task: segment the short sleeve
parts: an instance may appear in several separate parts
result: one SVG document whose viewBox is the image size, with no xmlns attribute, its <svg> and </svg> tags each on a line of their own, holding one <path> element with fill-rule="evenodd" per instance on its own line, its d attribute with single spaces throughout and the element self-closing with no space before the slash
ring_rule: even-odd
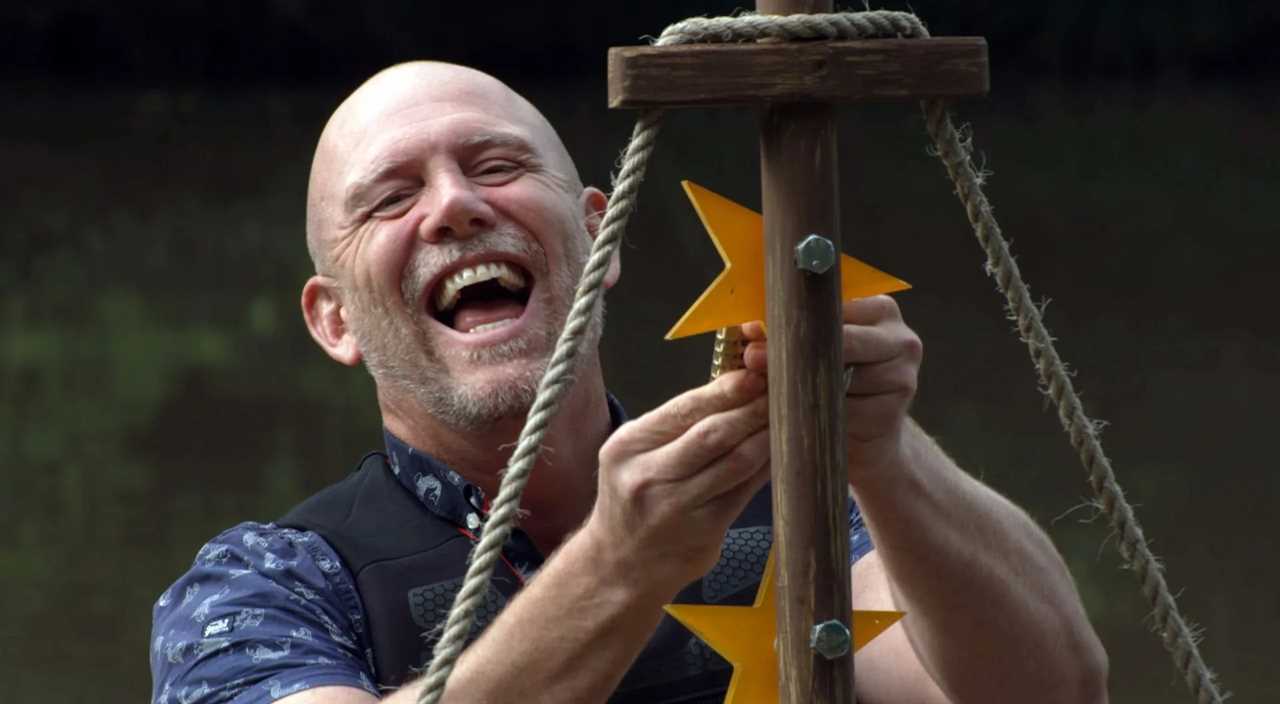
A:
<svg viewBox="0 0 1280 704">
<path fill-rule="evenodd" d="M 852 565 L 874 549 L 870 534 L 865 524 L 857 503 L 851 497 L 848 502 L 849 508 L 850 565 Z"/>
<path fill-rule="evenodd" d="M 324 685 L 348 685 L 376 694 L 362 608 L 351 575 L 331 547 L 315 533 L 277 527 L 272 524 L 243 523 L 214 538 L 200 549 L 191 568 L 160 596 L 154 608 L 150 658 L 153 681 L 153 704 L 267 703 L 302 690 Z"/>
</svg>

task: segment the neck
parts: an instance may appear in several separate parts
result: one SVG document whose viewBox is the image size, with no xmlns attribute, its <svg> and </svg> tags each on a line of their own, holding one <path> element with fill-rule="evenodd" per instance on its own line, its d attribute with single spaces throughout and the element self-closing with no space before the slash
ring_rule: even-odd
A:
<svg viewBox="0 0 1280 704">
<path fill-rule="evenodd" d="M 576 383 L 565 393 L 542 441 L 542 446 L 522 496 L 520 526 L 546 556 L 585 520 L 595 501 L 598 451 L 612 429 L 598 357 L 587 359 L 581 359 Z M 491 500 L 497 497 L 499 483 L 525 422 L 525 413 L 506 418 L 491 426 L 477 430 L 455 428 L 413 409 L 413 405 L 380 390 L 378 394 L 384 424 L 394 435 L 443 462 L 484 491 Z"/>
</svg>

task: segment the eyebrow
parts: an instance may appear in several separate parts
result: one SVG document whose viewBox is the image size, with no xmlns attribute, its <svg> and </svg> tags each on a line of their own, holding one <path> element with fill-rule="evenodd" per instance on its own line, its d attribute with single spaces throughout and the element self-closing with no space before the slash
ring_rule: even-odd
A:
<svg viewBox="0 0 1280 704">
<path fill-rule="evenodd" d="M 346 214 L 352 214 L 375 186 L 385 180 L 389 175 L 402 169 L 409 159 L 398 158 L 390 160 L 379 160 L 364 174 L 354 180 L 346 190 L 343 200 L 342 212 Z"/>
<path fill-rule="evenodd" d="M 372 189 L 391 175 L 401 170 L 414 161 L 413 157 L 394 157 L 387 159 L 381 159 L 376 162 L 360 176 L 355 179 L 346 190 L 343 200 L 342 212 L 347 215 L 356 210 Z M 476 151 L 492 148 L 511 148 L 535 157 L 536 153 L 529 139 L 515 133 L 504 131 L 485 131 L 466 136 L 456 142 L 456 148 L 467 151 Z"/>
<path fill-rule="evenodd" d="M 516 133 L 503 131 L 489 131 L 473 134 L 465 137 L 459 141 L 459 146 L 465 149 L 477 149 L 497 147 L 504 147 L 522 150 L 532 154 L 534 150 L 528 139 Z"/>
</svg>

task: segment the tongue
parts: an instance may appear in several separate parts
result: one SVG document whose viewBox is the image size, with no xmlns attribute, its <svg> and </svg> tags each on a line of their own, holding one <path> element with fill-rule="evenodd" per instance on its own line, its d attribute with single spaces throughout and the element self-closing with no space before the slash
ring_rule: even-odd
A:
<svg viewBox="0 0 1280 704">
<path fill-rule="evenodd" d="M 524 307 L 521 303 L 508 299 L 462 301 L 458 303 L 454 317 L 453 328 L 462 332 L 468 332 L 474 328 L 486 324 L 504 320 L 517 318 L 522 314 Z"/>
</svg>

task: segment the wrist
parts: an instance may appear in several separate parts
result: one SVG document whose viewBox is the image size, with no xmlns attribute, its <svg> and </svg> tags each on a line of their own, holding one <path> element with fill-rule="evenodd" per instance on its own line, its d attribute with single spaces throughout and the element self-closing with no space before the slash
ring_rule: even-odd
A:
<svg viewBox="0 0 1280 704">
<path fill-rule="evenodd" d="M 593 513 L 583 525 L 566 543 L 562 550 L 570 551 L 577 570 L 588 575 L 601 589 L 633 607 L 659 609 L 670 602 L 683 585 L 670 586 L 672 580 L 664 579 L 664 571 L 638 557 L 636 551 L 603 528 L 602 521 Z"/>
<path fill-rule="evenodd" d="M 932 442 L 919 426 L 908 417 L 892 435 L 881 440 L 875 452 L 851 453 L 848 469 L 848 481 L 855 491 L 898 491 L 913 481 L 918 465 L 917 459 L 921 449 L 921 443 Z"/>
</svg>

